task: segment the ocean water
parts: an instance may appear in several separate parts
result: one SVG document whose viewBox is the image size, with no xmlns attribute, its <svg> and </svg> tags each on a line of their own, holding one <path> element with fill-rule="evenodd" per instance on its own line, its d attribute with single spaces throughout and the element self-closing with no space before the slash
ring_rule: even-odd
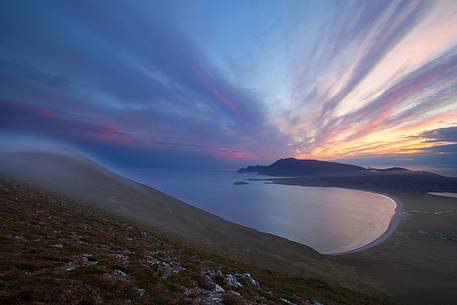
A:
<svg viewBox="0 0 457 305">
<path fill-rule="evenodd" d="M 266 183 L 262 181 L 248 181 L 248 185 L 233 185 L 233 182 L 240 181 L 247 178 L 262 178 L 263 176 L 248 174 L 239 174 L 233 171 L 208 171 L 204 172 L 136 172 L 129 175 L 138 181 L 178 198 L 188 203 L 233 222 L 265 232 L 274 234 L 309 246 L 322 253 L 331 254 L 353 250 L 369 243 L 381 236 L 388 228 L 391 219 L 395 212 L 395 205 L 394 201 L 383 195 L 367 192 L 336 188 L 291 186 Z"/>
</svg>

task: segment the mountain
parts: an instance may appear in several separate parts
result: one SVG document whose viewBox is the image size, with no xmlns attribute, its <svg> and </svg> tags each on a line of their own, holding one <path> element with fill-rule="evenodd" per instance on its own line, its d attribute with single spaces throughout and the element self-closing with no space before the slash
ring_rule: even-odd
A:
<svg viewBox="0 0 457 305">
<path fill-rule="evenodd" d="M 299 176 L 314 175 L 343 174 L 367 171 L 363 167 L 334 162 L 314 160 L 303 160 L 292 158 L 288 158 L 284 159 L 281 159 L 267 166 L 248 166 L 248 167 L 239 169 L 238 172 L 243 173 L 256 173 L 264 175 L 279 176 Z"/>
<path fill-rule="evenodd" d="M 457 178 L 442 176 L 434 173 L 422 171 L 414 171 L 399 167 L 394 167 L 382 169 L 374 168 L 368 168 L 340 163 L 314 160 L 301 160 L 293 158 L 281 159 L 268 166 L 249 166 L 238 170 L 239 173 L 254 173 L 283 178 L 275 178 L 274 181 L 279 181 L 286 184 L 296 184 L 314 186 L 338 186 L 336 187 L 377 190 L 381 192 L 402 191 L 437 192 L 454 192 L 457 188 Z"/>
</svg>

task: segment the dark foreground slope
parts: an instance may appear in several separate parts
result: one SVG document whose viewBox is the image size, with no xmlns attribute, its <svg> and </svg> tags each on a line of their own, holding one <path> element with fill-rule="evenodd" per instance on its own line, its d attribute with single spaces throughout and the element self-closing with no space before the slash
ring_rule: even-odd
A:
<svg viewBox="0 0 457 305">
<path fill-rule="evenodd" d="M 222 219 L 151 188 L 117 175 L 92 161 L 81 156 L 58 153 L 51 154 L 45 153 L 23 153 L 21 154 L 0 154 L 0 170 L 4 176 L 13 177 L 17 180 L 39 186 L 45 189 L 70 196 L 89 206 L 100 208 L 127 220 L 145 225 L 159 231 L 205 247 L 211 247 L 215 245 L 223 252 L 233 250 L 233 254 L 254 251 L 260 251 L 256 254 L 258 260 L 264 259 L 266 253 L 273 253 L 288 260 L 290 255 L 299 255 L 311 259 L 321 257 L 317 252 L 308 247 L 237 225 Z"/>
<path fill-rule="evenodd" d="M 300 304 L 305 305 L 318 304 L 383 304 L 381 300 L 340 287 L 328 284 L 320 280 L 289 277 L 283 274 L 266 270 L 228 258 L 193 250 L 183 245 L 162 237 L 158 234 L 124 222 L 96 209 L 82 206 L 77 202 L 55 194 L 16 183 L 8 179 L 0 179 L 0 304 L 202 304 L 210 305 L 231 304 Z"/>
<path fill-rule="evenodd" d="M 207 251 L 260 267 L 307 278 L 318 278 L 333 285 L 340 285 L 355 291 L 380 293 L 376 281 L 366 280 L 360 281 L 354 267 L 336 263 L 333 257 L 326 257 L 306 246 L 235 224 L 193 207 L 153 189 L 119 176 L 89 160 L 80 156 L 57 153 L 24 153 L 20 154 L 0 154 L 0 169 L 3 176 L 13 177 L 19 181 L 39 186 L 47 190 L 68 196 L 87 206 L 102 209 L 117 217 L 176 240 Z"/>
</svg>

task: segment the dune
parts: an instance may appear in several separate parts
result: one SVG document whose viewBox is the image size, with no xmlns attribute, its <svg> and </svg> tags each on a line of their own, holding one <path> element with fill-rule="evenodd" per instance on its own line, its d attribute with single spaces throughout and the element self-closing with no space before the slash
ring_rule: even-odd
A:
<svg viewBox="0 0 457 305">
<path fill-rule="evenodd" d="M 281 270 L 298 274 L 327 278 L 340 279 L 346 281 L 351 272 L 310 248 L 292 241 L 232 223 L 167 195 L 152 188 L 118 175 L 80 154 L 63 152 L 22 152 L 18 153 L 0 153 L 0 171 L 2 175 L 32 185 L 38 186 L 46 190 L 71 197 L 84 205 L 101 209 L 121 218 L 159 232 L 185 243 L 245 261 L 254 263 L 262 267 Z"/>
</svg>

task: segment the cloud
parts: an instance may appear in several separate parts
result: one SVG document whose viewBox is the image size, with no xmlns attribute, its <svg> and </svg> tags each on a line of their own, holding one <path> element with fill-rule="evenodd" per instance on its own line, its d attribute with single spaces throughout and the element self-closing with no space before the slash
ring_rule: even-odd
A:
<svg viewBox="0 0 457 305">
<path fill-rule="evenodd" d="M 429 10 L 436 11 L 447 9 L 442 7 L 428 7 L 432 3 L 419 1 L 413 2 L 395 1 L 378 7 L 376 3 L 364 3 L 358 7 L 342 5 L 340 16 L 327 24 L 314 49 L 311 61 L 306 63 L 304 72 L 295 74 L 294 83 L 302 83 L 295 90 L 290 109 L 276 120 L 280 130 L 291 139 L 291 146 L 296 149 L 296 156 L 306 158 L 337 158 L 355 156 L 362 154 L 380 154 L 396 152 L 414 153 L 420 148 L 408 136 L 417 134 L 425 129 L 457 123 L 457 72 L 457 52 L 454 45 L 457 34 L 456 29 L 448 39 L 448 45 L 442 49 L 437 48 L 432 52 L 424 52 L 421 60 L 409 58 L 399 51 L 407 48 L 406 43 L 410 43 L 417 39 L 417 29 L 424 28 L 423 24 L 433 19 L 428 14 Z M 402 59 L 399 66 L 392 66 L 393 53 Z M 380 74 L 382 70 L 382 82 L 378 83 Z M 421 45 L 424 50 L 428 50 L 428 45 Z M 361 20 L 371 20 L 360 25 Z M 299 81 L 310 78 L 311 82 Z M 451 10 L 456 11 L 455 5 Z"/>
<path fill-rule="evenodd" d="M 424 131 L 450 127 L 457 123 L 457 58 L 455 46 L 457 31 L 451 18 L 457 7 L 451 3 L 422 1 L 390 1 L 294 3 L 263 2 L 259 12 L 235 2 L 233 10 L 204 1 L 193 4 L 172 1 L 136 2 L 114 1 L 81 1 L 77 2 L 43 1 L 22 5 L 16 1 L 3 1 L 0 5 L 0 25 L 5 29 L 0 38 L 0 76 L 1 130 L 48 137 L 104 154 L 108 158 L 132 165 L 130 156 L 163 159 L 211 160 L 230 160 L 241 163 L 256 159 L 267 162 L 288 155 L 328 159 L 372 155 L 435 153 L 441 141 L 425 136 Z"/>
<path fill-rule="evenodd" d="M 16 28 L 16 32 L 4 35 L 0 76 L 7 81 L 1 83 L 2 97 L 9 102 L 3 103 L 2 113 L 5 119 L 1 128 L 37 134 L 47 134 L 70 141 L 83 142 L 85 146 L 111 144 L 154 150 L 173 149 L 184 151 L 191 149 L 205 155 L 216 155 L 222 158 L 245 158 L 254 154 L 261 157 L 264 153 L 283 141 L 265 118 L 264 105 L 246 89 L 225 79 L 199 46 L 162 17 L 170 8 L 164 3 L 157 2 L 152 8 L 139 3 L 110 3 L 110 10 L 106 10 L 107 3 L 84 2 L 77 5 L 53 2 L 48 12 L 43 2 L 35 7 L 23 7 L 13 3 L 7 12 L 10 16 L 2 15 L 8 28 Z M 53 113 L 53 118 L 46 118 L 38 112 Z M 129 11 L 130 18 L 126 20 L 125 11 Z M 66 21 L 59 24 L 63 15 Z M 42 37 L 44 41 L 38 41 L 36 37 Z"/>
<path fill-rule="evenodd" d="M 420 134 L 419 137 L 427 139 L 427 141 L 436 142 L 457 142 L 457 127 L 448 127 L 446 128 L 442 128 L 434 130 L 426 131 Z"/>
<path fill-rule="evenodd" d="M 410 166 L 414 169 L 433 171 L 437 171 L 446 175 L 455 175 L 457 166 L 457 127 L 452 127 L 440 128 L 423 132 L 409 138 L 417 143 L 422 143 L 423 145 L 413 149 L 414 153 L 411 153 L 406 149 L 397 153 L 374 154 L 370 154 L 371 149 L 364 150 L 354 157 L 339 159 L 339 161 L 348 162 L 369 166 Z"/>
<path fill-rule="evenodd" d="M 343 33 L 333 46 L 333 50 L 338 50 L 348 46 L 354 42 L 361 43 L 363 47 L 357 50 L 360 54 L 354 58 L 353 68 L 347 81 L 338 92 L 324 103 L 320 118 L 321 121 L 325 117 L 332 115 L 335 109 L 348 94 L 355 89 L 366 76 L 397 43 L 416 25 L 426 8 L 425 2 L 420 2 L 400 1 L 390 5 L 378 6 L 377 4 L 361 6 L 362 8 L 350 7 L 356 11 L 355 14 L 362 16 L 361 21 L 356 23 L 353 29 L 349 26 L 349 33 Z M 353 18 L 353 12 L 348 12 L 343 21 L 344 24 L 352 23 L 348 20 Z M 338 54 L 332 51 L 333 56 Z M 343 29 L 348 28 L 343 25 Z"/>
</svg>

